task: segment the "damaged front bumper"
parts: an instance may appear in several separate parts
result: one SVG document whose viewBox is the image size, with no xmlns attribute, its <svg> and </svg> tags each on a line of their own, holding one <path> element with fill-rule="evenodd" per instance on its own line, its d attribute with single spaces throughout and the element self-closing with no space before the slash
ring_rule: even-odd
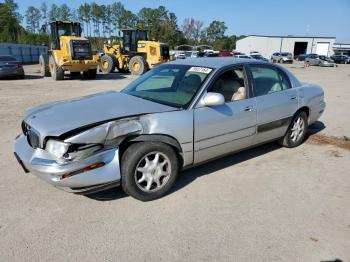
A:
<svg viewBox="0 0 350 262">
<path fill-rule="evenodd" d="M 120 180 L 119 147 L 112 147 L 101 150 L 86 158 L 78 161 L 72 161 L 61 163 L 57 162 L 52 156 L 44 150 L 39 148 L 34 149 L 29 145 L 25 136 L 21 135 L 15 140 L 15 155 L 19 163 L 21 164 L 25 171 L 30 172 L 54 186 L 69 192 L 80 193 L 86 194 L 106 189 L 118 185 Z"/>
</svg>

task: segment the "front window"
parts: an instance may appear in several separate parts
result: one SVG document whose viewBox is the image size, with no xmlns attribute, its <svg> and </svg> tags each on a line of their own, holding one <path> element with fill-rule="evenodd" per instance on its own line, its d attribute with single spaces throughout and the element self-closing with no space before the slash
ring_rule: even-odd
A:
<svg viewBox="0 0 350 262">
<path fill-rule="evenodd" d="M 137 31 L 137 38 L 136 36 L 137 40 L 145 40 L 146 41 L 148 39 L 147 34 L 147 32 L 141 31 Z"/>
<path fill-rule="evenodd" d="M 67 23 L 62 23 L 58 25 L 58 36 L 79 36 L 81 35 L 80 30 L 81 30 L 80 25 Z"/>
<path fill-rule="evenodd" d="M 235 102 L 233 101 L 241 100 L 246 98 L 247 89 L 247 85 L 245 83 L 244 71 L 243 67 L 236 67 L 223 73 L 215 80 L 214 84 L 210 87 L 208 91 L 211 92 L 219 93 L 223 95 L 226 103 Z"/>
<path fill-rule="evenodd" d="M 202 85 L 212 71 L 212 68 L 184 65 L 170 65 L 162 65 L 155 68 L 140 77 L 125 88 L 121 92 L 134 96 L 166 105 L 178 108 L 187 108 Z"/>
</svg>

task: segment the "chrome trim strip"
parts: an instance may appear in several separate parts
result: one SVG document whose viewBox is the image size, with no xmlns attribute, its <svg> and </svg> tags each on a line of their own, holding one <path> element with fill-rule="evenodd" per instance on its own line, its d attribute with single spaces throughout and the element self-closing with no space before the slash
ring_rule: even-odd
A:
<svg viewBox="0 0 350 262">
<path fill-rule="evenodd" d="M 217 144 L 210 146 L 202 148 L 199 149 L 194 152 L 199 152 L 199 151 L 214 147 L 229 143 L 233 142 L 234 141 L 250 137 L 254 135 L 255 134 L 250 134 L 252 135 L 248 135 L 243 137 L 238 138 L 228 141 L 218 144 Z"/>
<path fill-rule="evenodd" d="M 237 130 L 221 134 L 209 137 L 208 137 L 198 140 L 195 141 L 196 143 L 211 139 L 226 135 L 235 133 L 241 131 L 255 127 L 255 125 L 254 125 L 252 126 L 251 126 Z"/>
</svg>

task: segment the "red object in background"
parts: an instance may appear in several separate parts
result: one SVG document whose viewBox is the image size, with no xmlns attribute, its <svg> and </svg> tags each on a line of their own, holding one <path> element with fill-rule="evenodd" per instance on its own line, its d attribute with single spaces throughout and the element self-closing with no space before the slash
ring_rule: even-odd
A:
<svg viewBox="0 0 350 262">
<path fill-rule="evenodd" d="M 229 51 L 220 51 L 218 56 L 221 57 L 233 57 L 234 53 L 233 55 L 233 52 Z"/>
</svg>

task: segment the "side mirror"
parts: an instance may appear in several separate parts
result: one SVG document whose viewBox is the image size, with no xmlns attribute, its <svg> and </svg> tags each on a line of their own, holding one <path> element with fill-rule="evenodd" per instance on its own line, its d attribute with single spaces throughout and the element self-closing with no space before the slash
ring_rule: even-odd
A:
<svg viewBox="0 0 350 262">
<path fill-rule="evenodd" d="M 223 95 L 219 93 L 212 92 L 208 92 L 203 98 L 204 104 L 206 106 L 215 106 L 224 105 L 225 103 L 225 99 Z"/>
</svg>

